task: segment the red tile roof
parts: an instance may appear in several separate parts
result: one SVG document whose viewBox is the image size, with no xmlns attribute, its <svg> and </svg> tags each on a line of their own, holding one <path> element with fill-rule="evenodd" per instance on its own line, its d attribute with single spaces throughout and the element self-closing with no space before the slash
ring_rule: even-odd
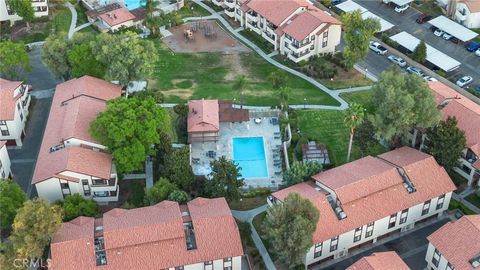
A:
<svg viewBox="0 0 480 270">
<path fill-rule="evenodd" d="M 471 149 L 476 155 L 480 156 L 480 105 L 474 102 L 457 92 L 453 89 L 440 82 L 429 82 L 429 85 L 432 90 L 439 105 L 448 98 L 450 101 L 442 110 L 443 118 L 445 119 L 449 116 L 455 116 L 458 122 L 457 126 L 461 129 L 465 131 L 466 141 L 467 147 Z"/>
<path fill-rule="evenodd" d="M 471 14 L 472 13 L 476 13 L 480 12 L 480 1 L 478 0 L 462 0 L 458 2 L 460 3 L 464 3 L 469 9 Z"/>
<path fill-rule="evenodd" d="M 396 252 L 392 251 L 387 252 L 377 252 L 370 255 L 362 258 L 352 265 L 345 270 L 411 270 L 406 264 L 399 256 Z"/>
<path fill-rule="evenodd" d="M 299 41 L 303 40 L 313 33 L 316 29 L 323 25 L 322 29 L 324 30 L 331 24 L 340 24 L 340 21 L 339 21 L 324 11 L 312 6 L 307 11 L 300 14 L 294 18 L 283 28 L 283 32 L 294 38 L 295 40 Z M 322 33 L 317 31 L 314 34 L 318 35 Z"/>
<path fill-rule="evenodd" d="M 90 142 L 97 143 L 88 133 L 90 122 L 94 120 L 97 114 L 106 108 L 106 101 L 121 96 L 121 86 L 116 85 L 100 79 L 89 76 L 83 76 L 83 77 L 65 82 L 61 84 L 57 85 L 42 143 L 38 157 L 34 174 L 32 180 L 33 185 L 65 171 L 71 171 L 75 172 L 107 179 L 111 176 L 112 159 L 111 155 L 85 148 L 77 147 L 67 147 L 54 152 L 50 152 L 50 148 L 60 144 L 65 140 L 72 138 Z"/>
<path fill-rule="evenodd" d="M 106 249 L 107 265 L 101 266 L 101 269 L 132 269 L 139 270 L 162 269 L 243 255 L 243 250 L 237 225 L 224 198 L 209 199 L 197 198 L 187 204 L 192 221 L 197 249 L 187 250 L 182 215 L 178 202 L 165 201 L 153 206 L 127 210 L 123 209 L 114 209 L 103 215 L 103 232 Z M 64 225 L 55 237 L 52 243 L 52 249 L 57 249 L 52 254 L 53 269 L 92 269 L 96 267 L 77 267 L 83 263 L 95 263 L 95 258 L 91 256 L 94 252 L 94 247 L 90 245 L 87 248 L 90 256 L 77 256 L 83 254 L 84 241 L 83 240 L 84 232 L 80 229 L 78 233 L 72 228 Z M 93 225 L 88 228 L 90 236 L 84 237 L 93 240 L 94 230 Z M 69 233 L 69 238 L 59 237 Z M 90 218 L 92 225 L 94 218 Z M 82 247 L 78 252 L 77 247 Z"/>
<path fill-rule="evenodd" d="M 453 265 L 455 269 L 460 269 L 464 270 L 471 269 L 476 269 L 468 262 L 480 254 L 480 215 L 467 215 L 454 222 L 450 222 L 446 224 L 429 236 L 427 238 L 433 246 L 438 249 L 441 254 Z"/>
<path fill-rule="evenodd" d="M 310 5 L 309 3 L 304 0 L 252 0 L 245 3 L 248 8 L 256 12 L 264 17 L 269 21 L 278 27 L 286 19 L 290 16 L 301 7 L 306 7 Z"/>
<path fill-rule="evenodd" d="M 328 202 L 325 191 L 316 191 L 314 182 L 304 182 L 273 193 L 276 198 L 283 200 L 290 193 L 295 192 L 310 200 L 320 212 L 322 216 L 319 221 L 313 237 L 313 242 L 318 243 L 347 232 L 364 225 L 386 217 L 392 214 L 452 191 L 457 189 L 442 166 L 438 165 L 433 157 L 408 147 L 403 147 L 381 155 L 377 158 L 367 157 L 315 175 L 313 178 L 337 192 L 344 211 L 347 215 L 346 219 L 339 220 Z M 408 193 L 404 186 L 399 173 L 393 173 L 396 167 L 389 163 L 398 163 L 404 170 L 416 188 L 416 192 Z"/>
<path fill-rule="evenodd" d="M 1 78 L 0 79 L 0 120 L 14 120 L 15 112 L 15 108 L 16 102 L 21 95 L 14 96 L 15 90 L 24 82 L 20 81 L 11 81 Z"/>
<path fill-rule="evenodd" d="M 188 132 L 219 132 L 219 104 L 218 100 L 201 100 L 193 100 L 188 102 L 189 112 L 187 120 Z"/>
<path fill-rule="evenodd" d="M 115 26 L 128 21 L 135 19 L 135 17 L 127 8 L 121 7 L 121 8 L 113 10 L 114 11 L 107 12 L 100 15 L 99 16 L 102 20 L 106 22 L 109 26 Z"/>
</svg>

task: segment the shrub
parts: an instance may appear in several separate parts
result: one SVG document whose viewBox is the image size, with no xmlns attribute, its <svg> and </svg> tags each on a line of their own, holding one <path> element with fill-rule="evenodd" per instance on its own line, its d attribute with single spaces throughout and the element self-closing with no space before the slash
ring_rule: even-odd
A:
<svg viewBox="0 0 480 270">
<path fill-rule="evenodd" d="M 271 194 L 271 190 L 267 188 L 256 188 L 249 190 L 249 191 L 242 194 L 242 197 L 245 198 L 251 198 L 264 195 L 268 195 Z"/>
</svg>

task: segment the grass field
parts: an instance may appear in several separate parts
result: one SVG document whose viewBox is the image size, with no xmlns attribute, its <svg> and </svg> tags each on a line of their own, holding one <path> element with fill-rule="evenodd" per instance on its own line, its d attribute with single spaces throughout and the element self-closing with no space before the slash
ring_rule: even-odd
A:
<svg viewBox="0 0 480 270">
<path fill-rule="evenodd" d="M 251 41 L 260 48 L 263 52 L 267 53 L 267 54 L 272 52 L 274 50 L 274 46 L 258 34 L 252 31 L 248 30 L 243 30 L 238 33 L 240 34 L 244 37 Z"/>
<path fill-rule="evenodd" d="M 267 78 L 270 73 L 279 69 L 265 61 L 254 53 L 249 53 L 234 55 L 226 55 L 219 53 L 174 53 L 160 42 L 158 49 L 159 60 L 156 65 L 150 83 L 151 87 L 162 91 L 166 98 L 165 102 L 178 102 L 182 100 L 206 98 L 227 99 L 236 99 L 238 103 L 241 99 L 239 92 L 232 89 L 235 76 L 243 74 L 247 77 L 248 83 L 243 95 L 245 105 L 270 106 L 279 104 L 278 96 L 272 88 L 271 82 Z M 309 99 L 309 104 L 340 105 L 337 101 L 327 94 L 304 80 L 288 73 L 283 72 L 287 80 L 287 84 L 291 89 L 290 104 L 303 104 L 305 98 Z M 191 84 L 190 88 L 184 87 Z"/>
<path fill-rule="evenodd" d="M 363 91 L 359 91 L 350 93 L 346 93 L 340 94 L 340 97 L 344 99 L 346 102 L 350 103 L 354 102 L 363 105 L 365 109 L 367 109 L 368 114 L 369 113 L 373 113 L 375 109 L 375 106 L 372 99 L 372 91 L 370 90 L 365 90 Z"/>
<path fill-rule="evenodd" d="M 466 200 L 473 204 L 477 207 L 480 208 L 480 197 L 476 194 L 474 193 L 472 194 L 467 197 L 466 196 Z"/>
<path fill-rule="evenodd" d="M 373 82 L 368 79 L 363 75 L 357 71 L 353 70 L 348 72 L 343 71 L 343 69 L 339 68 L 339 74 L 332 80 L 320 79 L 319 81 L 323 84 L 329 88 L 333 90 L 339 89 L 343 89 L 353 87 L 365 86 L 372 85 Z"/>
</svg>

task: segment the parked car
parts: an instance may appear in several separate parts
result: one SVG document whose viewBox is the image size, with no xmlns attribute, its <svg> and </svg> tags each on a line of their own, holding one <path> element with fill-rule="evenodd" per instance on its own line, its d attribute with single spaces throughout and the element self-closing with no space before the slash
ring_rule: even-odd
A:
<svg viewBox="0 0 480 270">
<path fill-rule="evenodd" d="M 411 74 L 413 74 L 419 76 L 423 78 L 424 74 L 422 70 L 419 68 L 411 66 L 410 66 L 406 68 L 406 71 Z"/>
<path fill-rule="evenodd" d="M 30 84 L 28 84 L 27 87 L 27 92 L 31 92 L 33 90 L 33 86 Z"/>
<path fill-rule="evenodd" d="M 469 84 L 473 81 L 473 78 L 470 76 L 463 76 L 463 77 L 457 80 L 456 83 L 458 86 L 463 87 Z"/>
<path fill-rule="evenodd" d="M 389 57 L 388 55 L 388 59 L 395 64 L 396 64 L 401 67 L 405 67 L 407 63 L 406 62 L 405 60 L 400 57 L 394 55 L 390 55 Z"/>
<path fill-rule="evenodd" d="M 418 18 L 417 17 L 416 21 L 418 24 L 422 24 L 426 22 L 427 22 L 432 19 L 432 16 L 425 14 L 420 14 Z"/>
<path fill-rule="evenodd" d="M 466 50 L 470 52 L 474 52 L 478 49 L 480 49 L 480 42 L 473 42 L 469 43 L 466 47 Z"/>
<path fill-rule="evenodd" d="M 425 75 L 427 76 L 423 76 L 423 79 L 426 81 L 439 81 L 437 79 L 431 76 Z"/>
<path fill-rule="evenodd" d="M 458 44 L 459 43 L 459 39 L 455 37 L 453 37 L 449 40 L 453 43 Z"/>
<path fill-rule="evenodd" d="M 369 48 L 376 53 L 380 55 L 385 55 L 383 54 L 387 53 L 387 49 L 380 44 L 380 43 L 372 41 L 370 41 L 370 43 Z"/>
<path fill-rule="evenodd" d="M 480 48 L 476 50 L 475 53 L 476 56 L 480 56 Z"/>
<path fill-rule="evenodd" d="M 446 40 L 450 40 L 453 36 L 448 33 L 445 32 L 442 36 L 442 38 Z"/>
<path fill-rule="evenodd" d="M 409 5 L 407 4 L 404 5 L 395 7 L 395 12 L 400 13 L 402 13 L 409 8 Z"/>
<path fill-rule="evenodd" d="M 434 36 L 435 35 L 439 37 L 441 37 L 445 32 L 444 31 L 437 28 L 434 32 Z"/>
</svg>

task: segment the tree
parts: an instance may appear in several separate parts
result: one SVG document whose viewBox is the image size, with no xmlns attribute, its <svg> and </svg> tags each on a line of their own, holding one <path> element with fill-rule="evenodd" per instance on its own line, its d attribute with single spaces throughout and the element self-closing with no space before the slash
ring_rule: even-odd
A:
<svg viewBox="0 0 480 270">
<path fill-rule="evenodd" d="M 290 186 L 308 180 L 313 175 L 321 171 L 322 165 L 318 163 L 314 162 L 309 162 L 293 161 L 293 162 L 289 169 L 283 173 L 283 185 Z"/>
<path fill-rule="evenodd" d="M 262 225 L 264 229 L 266 237 L 271 245 L 274 252 L 282 262 L 289 269 L 294 269 L 295 266 L 302 264 L 305 254 L 312 245 L 312 237 L 319 219 L 319 212 L 308 199 L 304 199 L 298 193 L 291 193 L 285 199 L 283 203 L 277 204 L 267 210 L 267 215 Z"/>
<path fill-rule="evenodd" d="M 68 62 L 71 67 L 71 75 L 74 77 L 80 77 L 84 75 L 88 75 L 100 78 L 104 77 L 106 66 L 100 62 L 96 60 L 91 48 L 88 43 L 84 43 L 73 46 L 72 49 L 67 52 L 67 56 Z"/>
<path fill-rule="evenodd" d="M 97 215 L 98 211 L 98 206 L 96 202 L 90 199 L 86 199 L 79 194 L 75 194 L 70 196 L 66 197 L 63 203 L 64 213 L 64 221 L 69 221 L 74 219 L 77 217 L 82 216 L 93 217 Z"/>
<path fill-rule="evenodd" d="M 364 20 L 361 15 L 361 12 L 357 10 L 358 11 L 344 13 L 340 19 L 345 27 L 344 33 L 345 45 L 343 52 L 343 56 L 345 60 L 345 64 L 347 69 L 353 68 L 354 64 L 359 61 L 365 59 L 369 49 L 369 43 L 375 32 L 378 32 L 381 28 L 380 23 L 378 19 L 369 18 Z"/>
<path fill-rule="evenodd" d="M 18 184 L 14 182 L 10 179 L 0 179 L 0 207 L 1 211 L 0 220 L 0 229 L 8 229 L 12 224 L 16 215 L 17 211 L 21 208 L 24 203 L 26 199 L 26 195 Z"/>
<path fill-rule="evenodd" d="M 187 191 L 191 191 L 193 187 L 194 175 L 192 169 L 190 165 L 190 151 L 188 147 L 183 148 L 174 150 L 171 154 L 166 160 L 165 165 L 165 177 L 167 178 L 181 189 Z"/>
<path fill-rule="evenodd" d="M 27 29 L 31 29 L 29 24 L 34 18 L 34 11 L 31 0 L 7 0 L 7 3 L 10 9 L 11 10 L 19 16 L 22 17 L 23 21 L 25 21 L 27 25 Z"/>
<path fill-rule="evenodd" d="M 350 132 L 350 136 L 348 148 L 347 158 L 347 162 L 349 162 L 350 161 L 351 151 L 354 135 L 356 128 L 358 128 L 363 121 L 365 117 L 365 109 L 360 105 L 356 103 L 351 103 L 349 107 L 346 111 L 345 109 L 344 118 L 344 123 L 347 128 L 349 128 Z"/>
<path fill-rule="evenodd" d="M 382 73 L 379 80 L 372 86 L 373 98 L 376 102 L 377 106 L 375 114 L 369 116 L 371 122 L 375 129 L 376 139 L 383 139 L 387 142 L 393 141 L 394 145 L 398 145 L 400 140 L 412 127 L 427 128 L 432 127 L 438 123 L 440 119 L 440 113 L 432 93 L 428 86 L 419 76 L 407 75 L 402 74 L 398 68 L 395 67 Z"/>
<path fill-rule="evenodd" d="M 107 33 L 103 33 L 97 36 L 96 40 L 91 42 L 92 51 L 96 59 L 102 63 L 107 67 L 105 75 L 105 78 L 109 80 L 119 80 L 120 84 L 126 85 L 131 81 L 145 78 L 145 76 L 149 74 L 158 58 L 154 45 L 152 41 L 138 38 L 135 33 L 128 31 L 127 32 L 113 35 Z"/>
<path fill-rule="evenodd" d="M 212 161 L 210 165 L 213 171 L 210 174 L 210 179 L 206 181 L 206 189 L 208 194 L 212 197 L 225 197 L 229 201 L 234 201 L 240 199 L 240 188 L 244 185 L 244 181 L 241 177 L 240 170 L 239 166 L 232 161 L 227 160 L 225 156 L 219 157 L 219 159 Z"/>
<path fill-rule="evenodd" d="M 149 205 L 153 205 L 167 199 L 176 189 L 177 191 L 177 187 L 167 179 L 163 178 L 161 178 L 150 188 L 145 190 L 145 204 Z"/>
<path fill-rule="evenodd" d="M 457 127 L 457 121 L 455 117 L 448 117 L 445 121 L 441 121 L 438 125 L 428 130 L 425 142 L 425 151 L 434 156 L 437 162 L 445 168 L 449 172 L 453 171 L 454 167 L 458 166 L 458 160 L 461 156 L 462 152 L 466 146 L 465 132 Z"/>
<path fill-rule="evenodd" d="M 370 121 L 367 117 L 357 129 L 354 135 L 354 140 L 356 141 L 356 145 L 358 145 L 360 149 L 362 156 L 365 156 L 369 149 L 377 142 L 375 138 L 375 129 Z"/>
<path fill-rule="evenodd" d="M 159 16 L 155 16 L 158 11 L 159 1 L 157 0 L 141 0 L 140 4 L 145 8 L 146 12 L 146 18 L 145 23 L 148 28 L 152 31 L 152 35 L 157 36 L 159 32 L 159 27 L 161 26 L 162 22 L 162 18 Z"/>
<path fill-rule="evenodd" d="M 0 73 L 7 75 L 9 79 L 19 79 L 23 71 L 29 71 L 31 68 L 28 54 L 23 43 L 16 43 L 8 40 L 0 42 Z"/>
<path fill-rule="evenodd" d="M 268 79 L 272 82 L 272 85 L 273 89 L 278 89 L 286 86 L 286 78 L 285 74 L 279 71 L 273 71 L 268 75 Z"/>
<path fill-rule="evenodd" d="M 280 105 L 283 111 L 284 110 L 288 110 L 289 104 L 289 99 L 292 93 L 291 89 L 288 87 L 282 87 L 277 90 L 280 101 Z"/>
<path fill-rule="evenodd" d="M 425 42 L 422 39 L 421 41 L 416 47 L 413 52 L 411 56 L 413 60 L 417 61 L 417 62 L 422 64 L 425 62 L 427 54 L 427 50 Z"/>
<path fill-rule="evenodd" d="M 175 201 L 179 203 L 180 204 L 185 204 L 187 201 L 188 203 L 189 198 L 188 194 L 184 191 L 180 190 L 175 190 L 168 196 L 168 200 Z"/>
<path fill-rule="evenodd" d="M 63 214 L 61 208 L 57 205 L 50 205 L 45 199 L 36 199 L 25 202 L 22 208 L 19 209 L 13 223 L 13 231 L 10 237 L 15 254 L 19 258 L 31 259 L 41 257 L 52 238 L 54 233 L 61 227 Z"/>
<path fill-rule="evenodd" d="M 239 75 L 235 77 L 235 80 L 232 88 L 233 88 L 234 91 L 238 91 L 239 95 L 240 93 L 240 98 L 241 108 L 243 108 L 244 98 L 244 91 L 248 82 L 245 76 L 246 75 Z"/>
<path fill-rule="evenodd" d="M 95 120 L 90 124 L 90 135 L 104 145 L 111 151 L 116 164 L 117 172 L 121 174 L 142 168 L 147 155 L 151 155 L 155 152 L 151 145 L 160 143 L 160 137 L 159 132 L 167 132 L 170 127 L 170 119 L 168 114 L 164 108 L 157 105 L 152 97 L 148 97 L 144 99 L 134 97 L 127 99 L 123 97 L 118 98 L 107 102 L 107 109 L 99 114 Z"/>
</svg>

